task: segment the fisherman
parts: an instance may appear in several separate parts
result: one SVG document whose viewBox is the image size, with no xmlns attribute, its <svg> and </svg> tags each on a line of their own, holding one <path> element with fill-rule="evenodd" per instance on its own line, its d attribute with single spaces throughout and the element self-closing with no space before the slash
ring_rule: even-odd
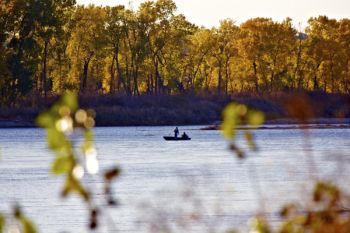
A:
<svg viewBox="0 0 350 233">
<path fill-rule="evenodd" d="M 177 126 L 174 131 L 175 137 L 176 139 L 178 137 L 179 131 Z"/>
<path fill-rule="evenodd" d="M 182 138 L 187 139 L 188 137 L 188 135 L 184 132 L 183 131 Z"/>
</svg>

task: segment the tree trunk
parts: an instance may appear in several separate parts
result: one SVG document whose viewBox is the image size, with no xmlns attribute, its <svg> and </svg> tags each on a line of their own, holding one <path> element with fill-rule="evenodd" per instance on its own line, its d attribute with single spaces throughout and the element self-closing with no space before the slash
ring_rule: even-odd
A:
<svg viewBox="0 0 350 233">
<path fill-rule="evenodd" d="M 220 96 L 221 95 L 222 79 L 222 66 L 221 62 L 219 62 L 219 66 L 218 77 L 217 94 Z"/>
<path fill-rule="evenodd" d="M 225 94 L 227 97 L 228 93 L 228 89 L 229 77 L 229 58 L 227 58 L 225 64 Z"/>
<path fill-rule="evenodd" d="M 331 83 L 331 92 L 334 93 L 335 91 L 335 81 L 333 69 L 333 62 L 332 60 L 330 69 Z"/>
<path fill-rule="evenodd" d="M 138 69 L 140 69 L 136 66 L 134 73 L 134 95 L 140 96 L 138 95 L 140 95 L 138 87 Z"/>
<path fill-rule="evenodd" d="M 85 93 L 86 85 L 87 85 L 87 81 L 88 69 L 89 63 L 88 61 L 84 61 L 83 72 L 82 79 L 81 92 L 84 93 Z"/>
<path fill-rule="evenodd" d="M 272 71 L 270 85 L 270 90 L 272 93 L 273 89 L 274 85 L 273 85 L 275 77 L 275 75 L 274 71 Z"/>
<path fill-rule="evenodd" d="M 116 67 L 116 76 L 117 82 L 116 80 L 117 84 L 117 91 L 121 91 L 120 90 L 121 85 L 123 85 L 125 91 L 127 92 L 125 80 L 122 74 L 122 72 L 120 66 L 118 54 L 118 52 L 116 52 L 115 57 L 116 57 L 115 61 Z"/>
<path fill-rule="evenodd" d="M 115 54 L 112 59 L 112 61 L 110 69 L 110 94 L 114 93 L 115 89 L 115 75 L 114 77 L 115 73 L 114 68 Z"/>
<path fill-rule="evenodd" d="M 81 92 L 84 93 L 85 93 L 87 85 L 88 72 L 89 68 L 89 64 L 94 53 L 92 52 L 90 52 L 89 57 L 84 60 L 83 71 L 82 79 Z"/>
<path fill-rule="evenodd" d="M 317 75 L 318 69 L 320 65 L 320 63 L 319 63 L 316 68 L 313 81 L 313 90 L 318 90 L 319 88 L 319 84 L 317 79 Z"/>
<path fill-rule="evenodd" d="M 62 62 L 61 53 L 58 53 L 58 57 L 59 71 L 59 92 L 61 93 L 63 89 L 63 81 Z"/>
<path fill-rule="evenodd" d="M 125 65 L 126 63 L 125 72 L 125 79 L 127 80 L 124 80 L 124 84 L 126 93 L 127 95 L 131 95 L 130 87 L 130 83 L 129 66 L 128 56 L 126 53 L 125 58 Z"/>
<path fill-rule="evenodd" d="M 303 75 L 301 74 L 299 74 L 298 83 L 298 88 L 299 90 L 303 89 L 304 84 L 303 79 Z"/>
<path fill-rule="evenodd" d="M 254 77 L 254 81 L 256 93 L 260 92 L 259 91 L 258 81 L 257 72 L 257 66 L 255 61 L 254 60 L 253 65 Z"/>
<path fill-rule="evenodd" d="M 297 79 L 297 75 L 299 70 L 301 57 L 302 47 L 302 42 L 300 38 L 299 40 L 299 44 L 298 48 L 297 57 L 295 68 L 293 74 L 293 78 L 292 82 L 294 83 Z M 299 77 L 297 83 L 298 81 L 297 87 L 298 85 L 298 89 L 301 89 L 302 79 L 301 75 L 299 73 Z"/>
<path fill-rule="evenodd" d="M 155 93 L 156 95 L 159 94 L 160 90 L 160 80 L 158 66 L 158 62 L 155 56 L 154 58 L 154 68 L 155 84 Z"/>
<path fill-rule="evenodd" d="M 346 71 L 344 75 L 343 76 L 343 81 L 344 91 L 345 93 L 349 93 L 348 87 L 349 69 L 349 60 L 347 60 L 345 64 L 346 64 Z"/>
<path fill-rule="evenodd" d="M 46 101 L 47 98 L 47 55 L 48 41 L 45 41 L 44 46 L 44 53 L 43 70 L 43 83 L 44 97 Z"/>
</svg>

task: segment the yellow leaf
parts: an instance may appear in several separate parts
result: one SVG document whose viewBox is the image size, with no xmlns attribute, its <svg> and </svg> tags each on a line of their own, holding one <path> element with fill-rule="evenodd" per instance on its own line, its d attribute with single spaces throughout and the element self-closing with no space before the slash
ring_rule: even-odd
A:
<svg viewBox="0 0 350 233">
<path fill-rule="evenodd" d="M 27 218 L 22 216 L 20 219 L 21 224 L 22 222 L 23 229 L 23 233 L 36 233 L 37 231 L 35 226 L 32 222 L 32 221 Z"/>
<path fill-rule="evenodd" d="M 71 175 L 67 178 L 63 193 L 63 196 L 67 196 L 69 193 L 74 192 L 81 196 L 85 201 L 89 201 L 90 197 L 89 193 L 88 192 L 82 185 L 79 180 L 78 180 L 72 175 Z"/>
<path fill-rule="evenodd" d="M 36 120 L 36 124 L 41 127 L 48 128 L 48 127 L 52 127 L 55 123 L 54 117 L 48 112 L 43 112 L 45 113 L 42 113 L 38 116 Z"/>
<path fill-rule="evenodd" d="M 60 174 L 66 173 L 72 170 L 72 168 L 74 165 L 74 163 L 70 157 L 66 156 L 58 156 L 56 158 L 52 164 L 51 171 L 52 173 L 57 175 Z"/>
<path fill-rule="evenodd" d="M 250 111 L 248 117 L 248 123 L 252 126 L 257 128 L 258 127 L 262 124 L 263 124 L 264 120 L 264 114 L 262 112 L 256 111 Z"/>
<path fill-rule="evenodd" d="M 5 220 L 2 214 L 0 212 L 0 233 L 3 233 L 5 222 Z"/>
<path fill-rule="evenodd" d="M 72 92 L 69 91 L 65 93 L 62 97 L 62 101 L 63 105 L 68 106 L 72 111 L 76 111 L 78 108 L 78 103 L 77 96 Z"/>
<path fill-rule="evenodd" d="M 237 106 L 237 104 L 230 104 L 224 109 L 223 114 L 223 121 L 220 127 L 225 138 L 232 139 L 234 138 L 237 125 L 240 123 L 239 116 L 239 112 L 243 110 L 244 110 Z"/>
<path fill-rule="evenodd" d="M 54 150 L 58 149 L 66 145 L 67 143 L 67 141 L 64 134 L 55 129 L 51 129 L 51 128 L 47 130 L 47 137 L 49 149 L 50 148 Z"/>
<path fill-rule="evenodd" d="M 35 226 L 32 221 L 23 214 L 20 207 L 19 206 L 15 206 L 14 211 L 14 215 L 17 220 L 22 224 L 22 233 L 36 233 L 37 231 Z"/>
</svg>

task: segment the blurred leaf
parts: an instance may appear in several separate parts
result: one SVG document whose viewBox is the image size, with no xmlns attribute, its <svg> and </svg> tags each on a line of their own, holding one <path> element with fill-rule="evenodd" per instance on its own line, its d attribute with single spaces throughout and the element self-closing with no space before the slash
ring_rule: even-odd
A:
<svg viewBox="0 0 350 233">
<path fill-rule="evenodd" d="M 23 218 L 20 218 L 20 222 L 22 223 L 23 229 L 23 233 L 35 233 L 37 232 L 35 226 L 32 221 L 25 217 L 21 217 Z"/>
<path fill-rule="evenodd" d="M 238 118 L 237 104 L 230 104 L 224 109 L 223 114 L 223 121 L 221 125 L 221 129 L 224 136 L 225 137 L 229 139 L 233 139 L 235 135 L 235 133 L 237 126 L 240 122 Z"/>
<path fill-rule="evenodd" d="M 14 208 L 14 214 L 15 218 L 19 219 L 20 218 L 22 214 L 21 209 L 17 204 Z"/>
<path fill-rule="evenodd" d="M 287 217 L 291 215 L 291 214 L 295 212 L 296 208 L 297 207 L 293 204 L 287 204 L 289 205 L 285 205 L 280 211 L 280 216 L 283 217 Z"/>
<path fill-rule="evenodd" d="M 233 229 L 231 229 L 226 232 L 227 233 L 237 233 L 239 232 Z"/>
<path fill-rule="evenodd" d="M 53 127 L 55 123 L 54 117 L 49 113 L 51 112 L 43 112 L 45 113 L 41 113 L 36 120 L 36 122 L 38 126 L 46 128 Z"/>
<path fill-rule="evenodd" d="M 244 158 L 246 153 L 242 150 L 233 142 L 236 134 L 237 128 L 242 125 L 247 125 L 256 128 L 261 125 L 264 121 L 264 114 L 258 111 L 252 110 L 248 110 L 248 107 L 242 104 L 231 103 L 226 106 L 223 112 L 223 121 L 220 127 L 225 138 L 233 140 L 232 141 L 230 146 L 230 150 L 234 152 L 239 158 Z M 257 147 L 252 133 L 250 132 L 248 127 L 244 133 L 244 136 L 251 150 L 256 151 Z"/>
<path fill-rule="evenodd" d="M 80 180 L 80 174 L 84 174 L 83 166 L 77 162 L 81 160 L 73 147 L 72 142 L 68 136 L 75 131 L 80 130 L 84 133 L 84 140 L 81 146 L 85 156 L 89 152 L 90 157 L 95 154 L 93 150 L 94 148 L 93 142 L 94 136 L 92 132 L 89 128 L 93 127 L 95 123 L 93 117 L 95 113 L 91 111 L 86 111 L 82 109 L 78 111 L 78 99 L 75 94 L 71 92 L 68 92 L 61 96 L 61 100 L 54 104 L 48 112 L 40 115 L 37 119 L 37 124 L 42 127 L 46 128 L 47 132 L 47 137 L 48 147 L 56 153 L 56 157 L 51 166 L 51 172 L 55 174 L 64 174 L 66 177 L 65 185 L 62 191 L 62 196 L 65 197 L 71 193 L 75 193 L 82 197 L 87 202 L 91 205 L 90 195 L 87 189 L 83 185 Z M 81 167 L 81 171 L 74 168 L 78 168 Z"/>
<path fill-rule="evenodd" d="M 94 135 L 92 131 L 90 130 L 85 130 L 84 133 L 84 143 L 83 143 L 81 148 L 82 148 L 83 153 L 86 153 L 87 150 L 93 147 L 93 143 Z"/>
<path fill-rule="evenodd" d="M 314 190 L 313 196 L 313 200 L 316 202 L 325 202 L 328 206 L 332 206 L 339 202 L 340 200 L 340 192 L 338 188 L 334 185 L 330 183 L 322 182 L 317 182 L 317 183 Z"/>
<path fill-rule="evenodd" d="M 20 207 L 19 206 L 15 206 L 14 209 L 14 215 L 17 220 L 22 224 L 22 233 L 36 233 L 37 231 L 35 226 L 32 221 L 23 214 Z"/>
<path fill-rule="evenodd" d="M 266 220 L 265 220 L 261 218 L 254 218 L 252 222 L 252 229 L 253 231 L 251 232 L 264 233 L 271 233 L 271 231 Z"/>
<path fill-rule="evenodd" d="M 233 143 L 231 143 L 229 149 L 235 153 L 239 159 L 241 159 L 245 158 L 245 153 L 238 147 Z"/>
<path fill-rule="evenodd" d="M 60 148 L 64 146 L 68 143 L 65 136 L 62 132 L 59 131 L 54 128 L 50 128 L 48 129 L 47 130 L 47 136 L 48 144 L 49 148 L 55 150 Z"/>
<path fill-rule="evenodd" d="M 94 135 L 92 131 L 90 130 L 86 130 L 84 133 L 84 138 L 87 142 L 88 141 L 92 142 L 94 138 Z"/>
<path fill-rule="evenodd" d="M 57 175 L 66 173 L 72 170 L 72 168 L 74 165 L 74 164 L 71 157 L 65 156 L 59 156 L 58 155 L 52 164 L 51 171 L 52 173 Z"/>
<path fill-rule="evenodd" d="M 248 123 L 252 126 L 257 128 L 258 127 L 262 124 L 263 124 L 264 120 L 264 114 L 262 112 L 256 111 L 250 111 L 248 115 Z"/>
<path fill-rule="evenodd" d="M 107 200 L 107 204 L 110 206 L 117 206 L 118 204 L 118 202 L 111 196 L 109 196 Z"/>
<path fill-rule="evenodd" d="M 62 194 L 64 197 L 66 196 L 72 192 L 74 192 L 80 195 L 85 201 L 89 201 L 90 197 L 89 193 L 85 189 L 81 184 L 82 183 L 71 175 L 67 178 L 66 183 Z"/>
<path fill-rule="evenodd" d="M 62 97 L 62 103 L 67 106 L 73 111 L 76 111 L 78 108 L 78 101 L 76 95 L 72 92 L 69 91 L 65 93 Z"/>
<path fill-rule="evenodd" d="M 97 222 L 99 212 L 98 211 L 97 209 L 92 209 L 90 212 L 90 226 L 89 224 L 90 229 L 96 229 L 98 225 L 98 220 Z"/>
<path fill-rule="evenodd" d="M 257 148 L 256 143 L 255 143 L 253 134 L 249 131 L 245 131 L 244 134 L 244 136 L 248 144 L 251 149 L 251 150 L 256 151 L 257 151 Z"/>
<path fill-rule="evenodd" d="M 3 233 L 4 231 L 5 220 L 3 215 L 0 213 L 0 233 Z"/>
<path fill-rule="evenodd" d="M 118 176 L 119 176 L 120 172 L 120 169 L 117 167 L 116 167 L 112 169 L 106 172 L 105 172 L 104 176 L 106 181 L 110 181 Z"/>
</svg>

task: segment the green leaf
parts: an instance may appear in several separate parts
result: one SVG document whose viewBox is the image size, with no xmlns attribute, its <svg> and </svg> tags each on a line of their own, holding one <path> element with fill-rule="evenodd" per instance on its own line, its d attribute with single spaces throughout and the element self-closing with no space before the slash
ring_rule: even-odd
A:
<svg viewBox="0 0 350 233">
<path fill-rule="evenodd" d="M 74 192 L 81 196 L 85 201 L 89 201 L 90 200 L 90 196 L 88 192 L 82 185 L 80 181 L 76 179 L 71 175 L 67 178 L 66 183 L 63 191 L 63 195 L 64 197 L 73 192 Z"/>
<path fill-rule="evenodd" d="M 93 147 L 93 143 L 94 135 L 92 131 L 88 129 L 84 131 L 84 141 L 81 147 L 83 153 L 86 153 L 87 150 Z"/>
<path fill-rule="evenodd" d="M 78 101 L 76 95 L 72 92 L 66 92 L 62 97 L 62 101 L 63 105 L 65 105 L 69 107 L 72 111 L 76 111 L 78 108 Z"/>
<path fill-rule="evenodd" d="M 55 120 L 53 116 L 49 112 L 46 112 L 42 113 L 38 116 L 36 120 L 36 124 L 41 127 L 46 128 L 53 127 L 55 123 Z"/>
<path fill-rule="evenodd" d="M 94 138 L 94 135 L 92 131 L 90 130 L 86 130 L 84 133 L 84 137 L 85 141 L 87 141 L 92 142 Z"/>
<path fill-rule="evenodd" d="M 67 156 L 59 156 L 58 155 L 52 164 L 51 171 L 53 174 L 57 175 L 66 173 L 72 170 L 72 168 L 74 165 L 74 164 L 71 158 Z"/>
<path fill-rule="evenodd" d="M 62 132 L 59 131 L 54 128 L 51 128 L 47 130 L 47 135 L 48 145 L 50 149 L 56 150 L 63 147 L 67 145 L 68 143 L 65 136 Z"/>
</svg>

